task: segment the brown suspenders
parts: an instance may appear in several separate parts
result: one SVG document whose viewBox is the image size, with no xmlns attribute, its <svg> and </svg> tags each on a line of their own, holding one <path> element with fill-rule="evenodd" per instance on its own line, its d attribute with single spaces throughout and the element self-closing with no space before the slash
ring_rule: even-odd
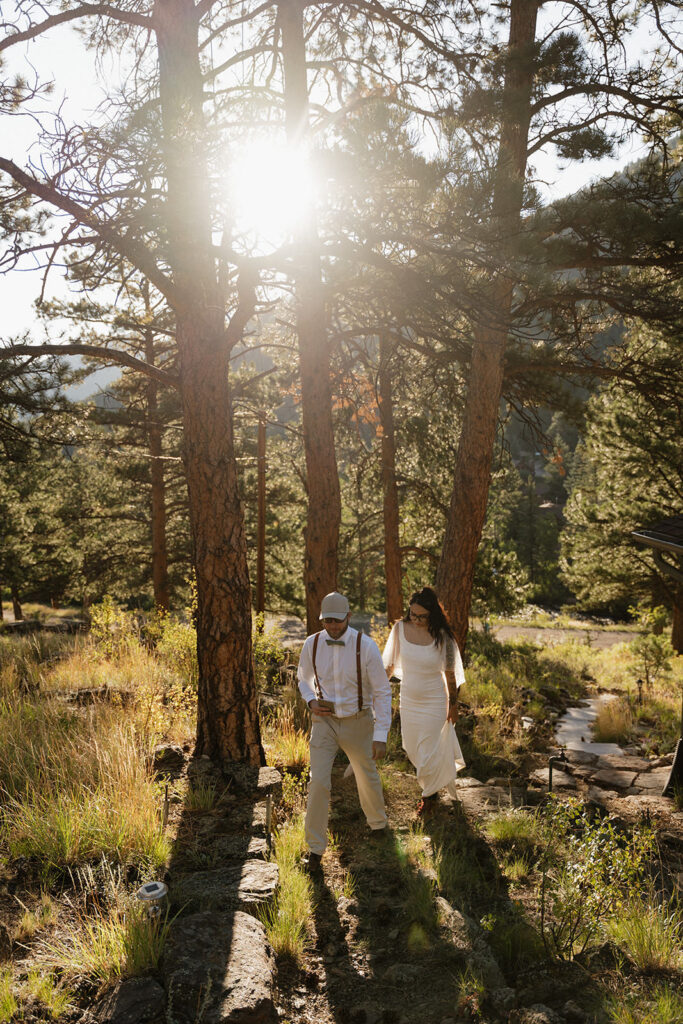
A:
<svg viewBox="0 0 683 1024">
<path fill-rule="evenodd" d="M 361 711 L 363 706 L 362 683 L 361 660 L 361 651 L 362 633 L 359 629 L 357 636 L 356 649 L 356 665 L 357 677 L 358 699 L 358 710 Z M 315 687 L 317 699 L 322 701 L 323 697 L 316 666 L 316 656 L 318 644 L 321 632 L 319 632 L 314 635 L 312 658 L 313 668 L 315 680 Z"/>
</svg>

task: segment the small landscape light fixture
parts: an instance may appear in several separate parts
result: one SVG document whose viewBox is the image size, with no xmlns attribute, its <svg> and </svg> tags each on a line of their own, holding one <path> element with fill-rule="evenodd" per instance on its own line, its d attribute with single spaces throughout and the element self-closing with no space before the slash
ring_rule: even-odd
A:
<svg viewBox="0 0 683 1024">
<path fill-rule="evenodd" d="M 162 882 L 156 881 L 152 881 L 143 884 L 138 890 L 136 894 L 136 898 L 141 901 L 146 908 L 149 917 L 154 918 L 161 916 L 162 902 L 168 893 L 168 887 Z"/>
</svg>

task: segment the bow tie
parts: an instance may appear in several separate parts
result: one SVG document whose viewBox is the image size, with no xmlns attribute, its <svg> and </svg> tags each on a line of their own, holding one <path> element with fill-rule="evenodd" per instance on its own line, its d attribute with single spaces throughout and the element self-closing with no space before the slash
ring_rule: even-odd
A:
<svg viewBox="0 0 683 1024">
<path fill-rule="evenodd" d="M 339 640 L 327 639 L 326 637 L 326 644 L 329 645 L 334 645 L 345 646 L 345 642 L 343 640 Z"/>
</svg>

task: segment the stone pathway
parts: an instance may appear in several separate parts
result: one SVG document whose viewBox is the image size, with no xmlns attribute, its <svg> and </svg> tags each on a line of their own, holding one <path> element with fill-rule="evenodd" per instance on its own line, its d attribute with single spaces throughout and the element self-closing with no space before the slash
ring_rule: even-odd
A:
<svg viewBox="0 0 683 1024">
<path fill-rule="evenodd" d="M 214 785 L 222 795 L 215 808 L 204 813 L 180 811 L 179 838 L 165 880 L 169 888 L 169 916 L 172 921 L 158 978 L 133 978 L 119 983 L 81 1017 L 79 1024 L 225 1024 L 273 1024 L 278 1020 L 274 997 L 275 960 L 262 923 L 254 916 L 257 909 L 273 897 L 278 883 L 278 867 L 268 859 L 268 807 L 281 796 L 281 776 L 272 768 L 253 769 L 237 763 L 223 775 L 204 757 L 178 769 L 177 757 L 157 755 L 157 764 L 173 764 L 172 776 L 186 771 L 190 782 L 199 788 Z"/>
</svg>

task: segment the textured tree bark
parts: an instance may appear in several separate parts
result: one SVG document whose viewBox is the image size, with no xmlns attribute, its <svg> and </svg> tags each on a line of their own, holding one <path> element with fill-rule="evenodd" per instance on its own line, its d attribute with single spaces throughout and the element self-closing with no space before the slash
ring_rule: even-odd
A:
<svg viewBox="0 0 683 1024">
<path fill-rule="evenodd" d="M 23 613 L 20 601 L 18 588 L 16 584 L 12 582 L 10 589 L 13 612 L 14 620 L 16 621 L 23 620 Z"/>
<path fill-rule="evenodd" d="M 389 624 L 403 616 L 402 573 L 399 530 L 399 506 L 395 460 L 395 439 L 392 384 L 390 363 L 391 347 L 386 338 L 381 336 L 379 350 L 379 408 L 382 431 L 381 446 L 381 459 L 383 494 L 384 550 L 387 614 Z"/>
<path fill-rule="evenodd" d="M 257 459 L 257 571 L 255 611 L 259 614 L 263 614 L 265 610 L 265 552 L 266 530 L 266 429 L 265 414 L 260 412 L 258 426 Z"/>
<path fill-rule="evenodd" d="M 506 342 L 510 325 L 514 275 L 510 270 L 514 263 L 514 247 L 519 228 L 527 154 L 534 66 L 533 54 L 538 6 L 537 0 L 511 0 L 510 28 L 501 120 L 501 133 L 495 177 L 492 216 L 496 233 L 497 261 L 474 335 L 471 366 L 448 518 L 436 582 L 439 595 L 451 620 L 458 643 L 463 648 L 467 632 L 476 557 L 485 519 L 491 468 L 503 378 Z"/>
<path fill-rule="evenodd" d="M 196 755 L 206 754 L 215 761 L 244 760 L 252 764 L 263 763 L 251 652 L 251 594 L 247 563 L 247 551 L 233 442 L 231 398 L 228 387 L 228 354 L 223 337 L 221 312 L 214 316 L 213 330 L 195 317 L 190 322 L 178 321 L 178 341 L 181 358 L 181 385 L 184 431 L 184 456 L 187 478 L 198 600 L 197 617 L 199 684 Z"/>
<path fill-rule="evenodd" d="M 295 293 L 301 388 L 302 423 L 306 465 L 307 493 L 307 520 L 305 530 L 304 577 L 308 633 L 319 629 L 318 617 L 322 598 L 337 586 L 339 532 L 341 519 L 341 503 L 331 404 L 330 359 L 315 213 L 312 202 L 305 217 L 294 232 Z M 302 0 L 285 0 L 279 4 L 279 19 L 282 35 L 287 142 L 292 146 L 304 146 L 308 140 L 309 111 Z"/>
<path fill-rule="evenodd" d="M 150 458 L 152 559 L 152 572 L 154 599 L 156 608 L 166 612 L 169 607 L 168 568 L 168 559 L 166 537 L 166 494 L 164 470 L 162 458 L 162 434 L 159 420 L 158 397 L 158 384 L 151 376 L 146 383 L 147 399 L 146 421 L 147 425 L 147 441 Z M 149 365 L 154 365 L 155 360 L 154 343 L 154 333 L 150 328 L 145 331 L 145 358 Z"/>
<path fill-rule="evenodd" d="M 175 284 L 179 291 L 176 309 L 181 398 L 183 413 L 184 449 L 197 594 L 197 641 L 199 681 L 196 753 L 217 761 L 242 760 L 255 765 L 263 763 L 251 651 L 251 597 L 243 516 L 239 498 L 228 374 L 229 354 L 225 323 L 225 306 L 211 252 L 211 223 L 208 205 L 209 189 L 197 39 L 197 16 L 192 0 L 156 0 L 153 14 L 159 50 L 161 106 L 168 188 L 168 251 Z"/>
<path fill-rule="evenodd" d="M 677 586 L 674 592 L 673 612 L 673 616 L 671 640 L 672 645 L 677 654 L 683 654 L 683 587 Z"/>
</svg>

